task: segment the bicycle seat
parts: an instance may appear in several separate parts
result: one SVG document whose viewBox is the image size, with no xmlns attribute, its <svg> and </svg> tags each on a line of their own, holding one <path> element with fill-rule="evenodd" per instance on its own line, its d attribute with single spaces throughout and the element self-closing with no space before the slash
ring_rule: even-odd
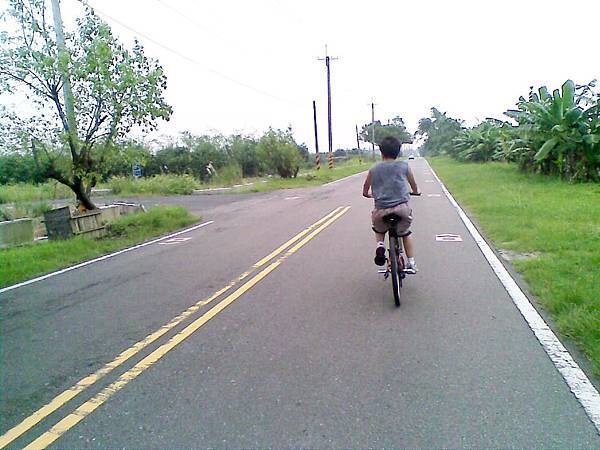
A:
<svg viewBox="0 0 600 450">
<path fill-rule="evenodd" d="M 387 223 L 395 223 L 399 222 L 401 218 L 397 214 L 393 213 L 391 213 L 384 216 L 383 216 L 382 220 Z"/>
</svg>

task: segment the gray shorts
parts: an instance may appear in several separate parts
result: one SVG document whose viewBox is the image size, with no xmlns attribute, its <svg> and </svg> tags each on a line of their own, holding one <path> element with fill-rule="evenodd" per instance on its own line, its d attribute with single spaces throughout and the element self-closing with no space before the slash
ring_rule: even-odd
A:
<svg viewBox="0 0 600 450">
<path fill-rule="evenodd" d="M 391 213 L 394 213 L 400 217 L 400 219 L 396 227 L 396 232 L 400 235 L 404 235 L 408 233 L 413 218 L 412 215 L 412 210 L 408 204 L 409 203 L 402 203 L 392 208 L 380 209 L 374 209 L 372 212 L 372 220 L 373 230 L 379 233 L 383 233 L 387 232 L 389 227 L 387 223 L 383 221 L 383 217 Z"/>
</svg>

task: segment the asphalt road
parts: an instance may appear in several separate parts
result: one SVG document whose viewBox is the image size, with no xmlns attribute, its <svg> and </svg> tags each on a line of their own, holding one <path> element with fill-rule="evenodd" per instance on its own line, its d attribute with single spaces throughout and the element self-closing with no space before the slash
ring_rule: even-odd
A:
<svg viewBox="0 0 600 450">
<path fill-rule="evenodd" d="M 52 435 L 52 447 L 536 447 L 600 448 L 598 433 L 506 293 L 445 196 L 437 185 L 427 174 L 424 160 L 411 161 L 423 196 L 412 201 L 419 273 L 407 280 L 401 309 L 394 308 L 390 284 L 379 275 L 373 262 L 374 243 L 370 226 L 371 201 L 361 197 L 362 177 L 355 177 L 325 187 L 251 195 L 186 197 L 187 207 L 215 223 L 181 236 L 191 239 L 168 245 L 155 244 L 2 294 L 1 303 L 1 430 L 2 435 L 88 375 L 102 369 L 119 354 L 158 330 L 195 303 L 197 308 L 141 350 L 11 442 L 10 447 L 21 448 L 41 436 L 63 419 Z M 258 267 L 252 266 L 282 244 L 336 209 L 337 214 L 307 230 L 295 244 Z M 436 242 L 435 234 L 459 233 L 463 242 Z M 208 303 L 212 294 L 229 284 L 236 284 Z M 243 280 L 231 281 L 250 270 Z"/>
</svg>

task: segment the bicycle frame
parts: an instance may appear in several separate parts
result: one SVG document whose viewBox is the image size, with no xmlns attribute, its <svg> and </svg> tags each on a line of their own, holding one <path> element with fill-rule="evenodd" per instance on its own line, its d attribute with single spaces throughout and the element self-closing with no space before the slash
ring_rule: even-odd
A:
<svg viewBox="0 0 600 450">
<path fill-rule="evenodd" d="M 400 302 L 402 282 L 406 275 L 404 271 L 405 266 L 403 254 L 403 245 L 401 237 L 397 235 L 396 228 L 397 218 L 392 217 L 387 221 L 389 225 L 388 236 L 388 240 L 389 244 L 388 249 L 388 257 L 387 264 L 385 269 L 380 269 L 380 273 L 384 273 L 384 278 L 387 279 L 391 274 L 394 298 L 396 307 L 400 307 Z"/>
</svg>

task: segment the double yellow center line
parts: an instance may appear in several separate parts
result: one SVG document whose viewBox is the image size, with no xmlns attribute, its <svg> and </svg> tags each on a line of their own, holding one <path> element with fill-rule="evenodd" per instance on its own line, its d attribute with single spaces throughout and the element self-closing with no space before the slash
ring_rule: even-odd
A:
<svg viewBox="0 0 600 450">
<path fill-rule="evenodd" d="M 58 396 L 0 437 L 0 449 L 5 447 L 49 415 L 60 408 L 80 393 L 175 327 L 202 307 L 210 303 L 247 277 L 255 270 L 263 266 L 274 258 L 280 257 L 236 290 L 161 346 L 147 356 L 103 390 L 63 419 L 25 448 L 45 448 L 101 405 L 129 382 L 155 363 L 237 299 L 267 276 L 285 260 L 349 210 L 350 206 L 337 208 L 292 238 L 256 263 L 248 270 L 206 299 L 202 299 L 153 333 L 120 354 L 112 361 L 94 373 L 84 378 Z"/>
</svg>

